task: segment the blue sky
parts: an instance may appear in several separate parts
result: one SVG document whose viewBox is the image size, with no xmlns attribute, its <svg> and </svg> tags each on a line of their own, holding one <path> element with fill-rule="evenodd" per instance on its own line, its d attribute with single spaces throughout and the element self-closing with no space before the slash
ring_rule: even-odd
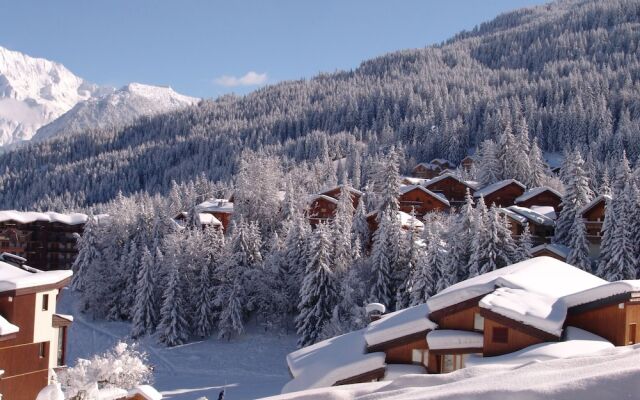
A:
<svg viewBox="0 0 640 400">
<path fill-rule="evenodd" d="M 95 83 L 121 86 L 131 81 L 170 86 L 182 93 L 199 97 L 215 97 L 228 92 L 245 93 L 265 84 L 313 76 L 317 73 L 356 68 L 361 61 L 395 50 L 422 47 L 445 40 L 460 30 L 468 29 L 503 12 L 546 2 L 541 0 L 474 0 L 440 1 L 414 0 L 335 0 L 309 1 L 304 0 L 260 1 L 231 0 L 227 1 L 187 0 L 112 0 L 98 1 L 76 0 L 0 0 L 0 12 L 4 15 L 0 30 L 0 46 L 61 62 L 77 75 Z"/>
</svg>

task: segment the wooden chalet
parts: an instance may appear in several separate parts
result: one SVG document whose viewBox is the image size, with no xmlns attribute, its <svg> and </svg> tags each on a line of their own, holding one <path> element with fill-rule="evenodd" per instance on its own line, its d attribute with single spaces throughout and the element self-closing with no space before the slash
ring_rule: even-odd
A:
<svg viewBox="0 0 640 400">
<path fill-rule="evenodd" d="M 424 223 L 417 218 L 412 217 L 411 215 L 403 211 L 399 211 L 398 214 L 399 223 L 400 223 L 403 229 L 407 230 L 412 228 L 418 231 L 424 230 Z M 368 214 L 366 218 L 370 234 L 370 238 L 373 238 L 373 233 L 377 230 L 379 221 L 378 220 L 378 213 L 379 212 L 375 211 Z"/>
<path fill-rule="evenodd" d="M 13 254 L 29 259 L 30 264 L 35 268 L 42 270 L 55 270 L 70 269 L 78 253 L 77 240 L 83 229 L 88 217 L 84 214 L 62 214 L 51 212 L 44 213 L 36 212 L 22 212 L 11 210 L 0 211 L 0 252 L 5 252 Z"/>
<path fill-rule="evenodd" d="M 214 199 L 203 202 L 197 205 L 196 208 L 201 214 L 209 214 L 215 217 L 215 219 L 222 224 L 222 228 L 226 231 L 230 223 L 233 216 L 234 208 L 234 204 L 231 200 L 223 199 Z"/>
<path fill-rule="evenodd" d="M 545 256 L 553 258 L 563 262 L 566 262 L 567 259 L 571 250 L 569 247 L 562 245 L 554 243 L 545 243 L 532 248 L 531 251 L 531 255 L 534 257 L 540 257 Z"/>
<path fill-rule="evenodd" d="M 463 180 L 462 178 L 450 173 L 446 173 L 430 180 L 425 186 L 429 190 L 437 194 L 442 194 L 449 202 L 451 207 L 458 207 L 464 204 L 467 190 L 468 190 L 472 196 L 476 190 L 475 183 Z"/>
<path fill-rule="evenodd" d="M 441 194 L 437 194 L 422 186 L 414 185 L 400 187 L 400 196 L 399 198 L 400 210 L 408 214 L 409 214 L 413 211 L 417 217 L 422 217 L 427 213 L 436 211 L 443 212 L 448 212 L 450 205 L 448 200 Z"/>
<path fill-rule="evenodd" d="M 55 311 L 61 288 L 69 283 L 72 271 L 41 271 L 22 265 L 23 259 L 3 253 L 0 258 L 0 367 L 4 372 L 0 377 L 0 392 L 5 399 L 20 400 L 32 400 L 36 398 L 40 390 L 49 385 L 53 370 L 65 365 L 67 330 L 73 319 L 69 316 L 58 314 Z"/>
<path fill-rule="evenodd" d="M 455 169 L 455 165 L 449 161 L 445 159 L 439 159 L 437 158 L 428 163 L 420 163 L 413 168 L 412 173 L 413 177 L 430 179 L 435 177 L 441 174 L 445 170 L 451 170 Z"/>
<path fill-rule="evenodd" d="M 320 194 L 312 197 L 308 209 L 308 218 L 311 225 L 314 226 L 320 223 L 325 223 L 334 218 L 339 200 L 326 195 Z"/>
<path fill-rule="evenodd" d="M 350 186 L 340 185 L 339 186 L 329 189 L 318 194 L 331 197 L 339 201 L 343 186 L 347 189 L 351 195 L 353 206 L 355 208 L 357 208 L 359 201 L 363 194 L 362 192 Z"/>
<path fill-rule="evenodd" d="M 471 156 L 466 156 L 461 162 L 460 164 L 463 170 L 467 172 L 470 172 L 473 168 L 473 166 L 475 162 L 474 158 Z"/>
<path fill-rule="evenodd" d="M 557 191 L 548 187 L 536 187 L 528 190 L 514 200 L 515 205 L 528 208 L 535 206 L 546 206 L 553 207 L 555 211 L 560 211 L 560 206 L 562 199 L 562 195 Z"/>
<path fill-rule="evenodd" d="M 216 218 L 213 214 L 205 213 L 198 213 L 198 222 L 200 226 L 204 229 L 206 227 L 217 227 L 223 229 L 222 222 Z M 185 227 L 187 223 L 189 217 L 189 213 L 185 212 L 181 212 L 173 218 L 174 222 L 181 228 Z"/>
<path fill-rule="evenodd" d="M 476 191 L 475 191 L 474 196 L 478 201 L 482 195 L 486 205 L 489 207 L 494 204 L 501 207 L 507 207 L 515 204 L 516 199 L 525 193 L 526 187 L 521 183 L 513 179 L 509 179 L 497 182 Z"/>
<path fill-rule="evenodd" d="M 518 240 L 523 233 L 526 226 L 528 226 L 534 245 L 549 243 L 553 237 L 555 232 L 555 221 L 543 214 L 531 209 L 517 206 L 509 206 L 511 207 L 501 208 L 498 211 L 506 216 L 510 223 L 509 228 L 514 239 Z"/>
<path fill-rule="evenodd" d="M 548 345 L 550 355 L 557 348 L 575 349 L 580 341 L 593 340 L 602 348 L 640 343 L 640 280 L 608 282 L 552 257 L 537 257 L 471 278 L 453 285 L 430 298 L 423 304 L 383 315 L 363 329 L 318 343 L 290 354 L 287 358 L 293 379 L 282 392 L 351 383 L 365 382 L 382 379 L 401 365 L 403 373 L 447 373 L 463 368 L 468 365 L 491 364 L 491 358 L 528 349 L 545 352 Z M 510 360 L 517 363 L 519 355 L 515 353 Z M 522 363 L 531 361 L 524 355 Z"/>
<path fill-rule="evenodd" d="M 587 239 L 590 245 L 590 255 L 595 257 L 600 253 L 600 246 L 603 234 L 602 229 L 605 218 L 605 212 L 607 203 L 611 200 L 611 196 L 607 195 L 602 195 L 597 197 L 581 210 L 581 214 L 585 224 L 587 233 Z"/>
</svg>

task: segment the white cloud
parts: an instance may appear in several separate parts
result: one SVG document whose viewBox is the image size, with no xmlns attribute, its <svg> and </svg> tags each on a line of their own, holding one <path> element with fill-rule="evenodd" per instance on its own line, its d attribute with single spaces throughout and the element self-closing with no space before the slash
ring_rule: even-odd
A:
<svg viewBox="0 0 640 400">
<path fill-rule="evenodd" d="M 240 77 L 224 75 L 215 79 L 214 82 L 215 84 L 228 87 L 247 86 L 255 86 L 262 85 L 266 83 L 268 79 L 267 73 L 258 73 L 254 71 L 250 71 L 244 75 Z"/>
</svg>

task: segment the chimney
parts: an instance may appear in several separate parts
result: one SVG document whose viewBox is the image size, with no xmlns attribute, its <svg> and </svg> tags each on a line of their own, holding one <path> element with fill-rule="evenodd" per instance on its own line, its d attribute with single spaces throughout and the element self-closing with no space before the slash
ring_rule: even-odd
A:
<svg viewBox="0 0 640 400">
<path fill-rule="evenodd" d="M 369 322 L 373 322 L 374 321 L 379 320 L 386 311 L 386 306 L 380 303 L 370 303 L 365 306 L 365 310 L 369 318 Z"/>
</svg>

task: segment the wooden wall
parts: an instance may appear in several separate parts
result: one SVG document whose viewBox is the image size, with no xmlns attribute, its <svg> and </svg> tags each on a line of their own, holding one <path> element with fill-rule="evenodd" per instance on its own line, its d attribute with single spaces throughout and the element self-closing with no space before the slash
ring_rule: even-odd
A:
<svg viewBox="0 0 640 400">
<path fill-rule="evenodd" d="M 625 345 L 625 331 L 626 309 L 620 309 L 617 303 L 604 306 L 576 314 L 571 313 L 566 317 L 565 326 L 574 326 L 588 331 L 603 337 L 617 346 Z"/>
<path fill-rule="evenodd" d="M 488 318 L 485 318 L 484 325 L 484 345 L 483 356 L 488 357 L 510 353 L 538 343 L 542 343 L 543 340 L 520 331 L 496 322 Z M 508 343 L 493 343 L 492 337 L 493 327 L 508 328 Z"/>
<path fill-rule="evenodd" d="M 466 191 L 469 187 L 450 176 L 432 184 L 427 184 L 426 187 L 428 189 L 435 192 L 439 192 L 443 193 L 448 200 L 454 205 L 453 203 L 459 204 L 463 204 L 465 200 Z M 469 188 L 472 196 L 474 192 L 473 189 Z"/>
<path fill-rule="evenodd" d="M 480 308 L 477 305 L 457 312 L 451 313 L 441 318 L 437 321 L 439 329 L 448 329 L 474 331 L 474 317 L 475 313 L 479 313 Z"/>
<path fill-rule="evenodd" d="M 341 193 L 341 187 L 336 187 L 336 188 L 320 193 L 322 194 L 331 197 L 337 200 L 339 200 Z M 355 209 L 358 206 L 360 197 L 357 193 L 351 192 L 350 193 L 351 197 L 353 206 Z"/>
<path fill-rule="evenodd" d="M 314 200 L 309 207 L 308 212 L 310 224 L 314 225 L 323 222 L 334 217 L 337 205 L 334 203 L 326 199 L 320 197 Z"/>
<path fill-rule="evenodd" d="M 40 390 L 48 384 L 48 372 L 47 369 L 35 372 L 10 378 L 3 377 L 0 381 L 0 392 L 5 400 L 34 400 L 37 396 Z"/>
<path fill-rule="evenodd" d="M 10 296 L 5 294 L 0 297 L 0 314 L 4 316 L 11 323 L 19 327 L 19 331 L 14 339 L 2 341 L 0 341 L 0 348 L 18 345 L 32 342 L 34 337 L 34 323 L 37 292 L 18 296 Z M 4 369 L 1 363 L 0 364 L 0 369 Z"/>
<path fill-rule="evenodd" d="M 602 227 L 605 217 L 606 201 L 603 199 L 600 201 L 590 209 L 581 216 L 584 218 L 587 232 L 587 238 L 590 243 L 598 245 L 601 243 L 602 233 Z"/>
<path fill-rule="evenodd" d="M 399 198 L 400 210 L 409 214 L 411 213 L 412 209 L 415 210 L 416 216 L 421 217 L 430 212 L 435 211 L 448 211 L 449 207 L 441 201 L 435 198 L 431 195 L 417 188 L 403 194 Z"/>
<path fill-rule="evenodd" d="M 441 170 L 440 168 L 429 169 L 422 165 L 418 165 L 412 170 L 412 174 L 414 177 L 430 179 L 433 178 L 438 175 Z"/>
<path fill-rule="evenodd" d="M 497 206 L 506 207 L 510 206 L 515 204 L 515 199 L 523 194 L 525 190 L 520 186 L 514 183 L 511 183 L 506 186 L 494 192 L 489 194 L 484 197 L 485 203 L 489 208 L 494 202 Z"/>
<path fill-rule="evenodd" d="M 414 339 L 408 342 L 396 345 L 385 350 L 386 356 L 385 360 L 387 364 L 412 364 L 412 352 L 414 349 L 427 350 L 428 348 L 426 337 L 426 332 L 423 337 Z"/>
<path fill-rule="evenodd" d="M 626 303 L 625 306 L 626 311 L 625 344 L 635 344 L 640 343 L 640 303 L 636 302 L 631 301 Z M 630 324 L 636 324 L 636 330 L 635 337 L 631 337 L 629 328 Z"/>
</svg>

